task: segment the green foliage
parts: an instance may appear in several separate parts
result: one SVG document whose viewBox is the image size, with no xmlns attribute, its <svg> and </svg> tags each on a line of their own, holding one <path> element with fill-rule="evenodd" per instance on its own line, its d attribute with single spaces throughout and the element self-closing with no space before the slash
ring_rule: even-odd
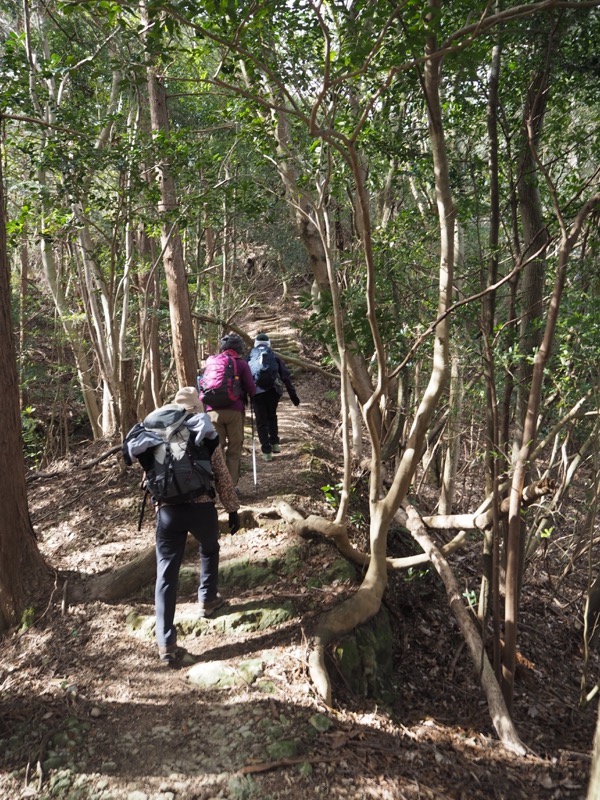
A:
<svg viewBox="0 0 600 800">
<path fill-rule="evenodd" d="M 23 632 L 29 629 L 35 624 L 36 612 L 33 607 L 29 606 L 24 609 L 21 616 L 21 621 L 19 629 L 19 632 Z"/>
<path fill-rule="evenodd" d="M 429 576 L 429 569 L 417 569 L 413 567 L 409 567 L 403 575 L 404 582 L 417 582 Z"/>
<path fill-rule="evenodd" d="M 478 604 L 478 600 L 477 593 L 471 589 L 467 589 L 461 594 L 465 599 L 467 604 L 470 609 L 475 609 Z"/>
<path fill-rule="evenodd" d="M 147 2 L 150 26 L 144 31 L 137 3 L 91 2 L 58 4 L 51 14 L 39 5 L 29 38 L 37 69 L 32 71 L 19 7 L 7 9 L 0 38 L 0 105 L 5 113 L 52 120 L 52 126 L 5 120 L 9 244 L 13 258 L 24 237 L 35 255 L 42 241 L 56 255 L 59 284 L 67 299 L 62 319 L 90 328 L 88 296 L 102 299 L 115 316 L 113 329 L 101 332 L 111 342 L 123 321 L 128 349 L 137 359 L 141 351 L 137 317 L 144 301 L 143 283 L 160 248 L 159 190 L 153 166 L 166 162 L 177 181 L 177 202 L 167 217 L 182 233 L 195 309 L 227 316 L 236 311 L 246 290 L 233 267 L 223 287 L 219 260 L 204 273 L 205 231 L 210 230 L 218 249 L 225 231 L 238 258 L 255 248 L 273 264 L 274 275 L 306 276 L 310 264 L 292 223 L 288 199 L 297 204 L 300 191 L 315 214 L 328 213 L 331 230 L 330 254 L 338 276 L 346 341 L 370 363 L 375 349 L 367 317 L 365 254 L 356 212 L 356 188 L 348 156 L 348 142 L 354 144 L 367 180 L 375 279 L 375 313 L 390 368 L 404 360 L 415 340 L 437 316 L 439 235 L 427 111 L 418 69 L 404 67 L 423 55 L 426 37 L 434 33 L 440 42 L 474 20 L 472 2 L 456 0 L 431 17 L 421 2 L 336 3 L 317 8 L 301 0 L 272 0 L 260 6 L 241 0 Z M 598 164 L 598 14 L 566 8 L 562 12 L 528 15 L 483 35 L 460 34 L 444 58 L 442 75 L 443 121 L 452 190 L 465 247 L 456 274 L 461 299 L 480 291 L 486 280 L 490 210 L 487 124 L 488 74 L 492 43 L 502 37 L 500 168 L 502 235 L 498 250 L 501 277 L 513 266 L 520 221 L 514 213 L 523 101 L 554 25 L 560 42 L 552 54 L 551 84 L 540 153 L 569 224 Z M 554 410 L 557 414 L 597 381 L 598 324 L 597 239 L 591 228 L 580 260 L 571 272 L 547 383 L 561 397 Z M 493 342 L 498 384 L 531 354 L 520 351 L 507 283 L 496 293 L 496 328 Z M 453 314 L 455 341 L 472 384 L 469 402 L 481 405 L 479 300 Z M 150 132 L 145 69 L 150 57 L 168 93 L 170 131 Z M 335 349 L 331 296 L 322 291 L 318 308 L 307 292 L 304 301 L 312 312 L 304 331 L 312 341 Z M 90 288 L 85 286 L 79 242 L 82 225 L 90 236 L 95 270 Z M 550 190 L 539 181 L 545 224 L 551 236 L 558 235 Z M 132 230 L 155 240 L 153 257 L 125 245 Z M 165 362 L 169 361 L 168 308 L 150 311 L 159 318 Z M 430 338 L 409 364 L 409 370 L 430 359 Z M 122 321 L 125 275 L 134 286 Z M 119 70 L 118 102 L 110 105 L 112 77 Z M 294 175 L 294 188 L 281 186 L 282 165 Z M 290 136 L 283 143 L 274 136 L 284 117 Z M 554 255 L 549 253 L 546 295 L 553 283 Z M 40 279 L 38 258 L 32 257 L 34 282 Z M 22 376 L 31 376 L 25 352 Z M 37 445 L 30 440 L 31 458 L 38 458 Z M 98 146 L 100 132 L 108 131 L 105 145 Z M 83 219 L 73 212 L 79 202 Z"/>
<path fill-rule="evenodd" d="M 34 417 L 35 409 L 29 405 L 21 411 L 22 436 L 24 445 L 24 452 L 26 460 L 36 466 L 39 466 L 44 450 L 45 439 L 41 432 L 39 421 Z"/>
<path fill-rule="evenodd" d="M 341 492 L 344 485 L 340 483 L 333 485 L 326 485 L 321 488 L 326 501 L 333 509 L 337 509 L 339 507 Z"/>
</svg>

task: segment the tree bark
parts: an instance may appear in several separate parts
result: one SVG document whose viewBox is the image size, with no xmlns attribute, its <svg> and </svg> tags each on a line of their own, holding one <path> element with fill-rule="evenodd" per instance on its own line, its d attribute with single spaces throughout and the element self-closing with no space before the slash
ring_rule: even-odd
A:
<svg viewBox="0 0 600 800">
<path fill-rule="evenodd" d="M 541 134 L 549 87 L 549 64 L 545 63 L 532 78 L 526 97 L 523 110 L 521 153 L 517 189 L 522 228 L 522 255 L 528 260 L 535 252 L 540 254 L 528 262 L 523 272 L 518 300 L 520 307 L 519 351 L 521 357 L 517 370 L 517 400 L 516 421 L 517 437 L 522 433 L 526 403 L 527 391 L 531 381 L 532 369 L 528 359 L 537 349 L 541 343 L 542 329 L 537 323 L 543 316 L 543 296 L 546 268 L 545 248 L 548 242 L 548 235 L 544 222 L 536 165 L 532 150 L 538 144 Z M 519 446 L 516 440 L 512 451 L 515 457 Z"/>
<path fill-rule="evenodd" d="M 0 387 L 0 449 L 4 455 L 5 463 L 0 489 L 0 506 L 2 510 L 0 529 L 0 632 L 18 624 L 28 603 L 32 601 L 37 593 L 46 593 L 50 586 L 50 573 L 38 549 L 28 510 L 20 414 L 19 391 L 10 297 L 10 266 L 7 253 L 5 217 L 4 185 L 2 171 L 2 159 L 0 159 Z"/>
<path fill-rule="evenodd" d="M 18 358 L 19 370 L 20 398 L 21 408 L 26 408 L 28 401 L 27 390 L 23 379 L 24 375 L 24 355 L 26 344 L 26 322 L 28 290 L 29 268 L 29 257 L 27 237 L 26 233 L 23 233 L 21 241 L 20 256 L 20 282 L 19 305 L 19 345 Z"/>
<path fill-rule="evenodd" d="M 451 513 L 454 500 L 462 427 L 462 410 L 464 390 L 458 353 L 454 353 L 452 359 L 447 432 L 447 442 L 442 475 L 442 483 L 439 502 L 439 514 Z"/>
<path fill-rule="evenodd" d="M 94 576 L 82 584 L 77 584 L 69 590 L 68 599 L 69 603 L 79 603 L 85 601 L 115 602 L 131 595 L 144 586 L 151 583 L 156 574 L 156 556 L 154 547 L 149 547 L 131 561 L 106 573 Z"/>
<path fill-rule="evenodd" d="M 408 504 L 405 508 L 407 515 L 407 524 L 413 537 L 426 552 L 445 585 L 450 607 L 460 627 L 468 647 L 475 668 L 479 674 L 479 679 L 486 696 L 491 717 L 498 736 L 506 748 L 519 755 L 526 755 L 526 750 L 515 729 L 501 692 L 478 631 L 462 600 L 460 587 L 448 563 L 426 533 L 424 524 L 413 507 Z"/>
<path fill-rule="evenodd" d="M 178 383 L 180 387 L 196 384 L 198 364 L 186 274 L 184 263 L 182 242 L 175 216 L 178 206 L 175 182 L 169 165 L 165 158 L 158 158 L 156 167 L 157 179 L 160 191 L 158 210 L 161 221 L 161 239 L 163 254 L 163 260 L 168 292 L 173 350 Z M 147 75 L 152 132 L 168 138 L 169 132 L 169 122 L 165 87 L 154 66 L 147 66 Z"/>
<path fill-rule="evenodd" d="M 600 795 L 600 707 L 599 707 L 596 730 L 595 734 L 593 752 L 592 763 L 590 773 L 590 778 L 586 800 L 596 800 Z"/>
<path fill-rule="evenodd" d="M 149 273 L 134 276 L 134 282 L 139 292 L 140 298 L 138 317 L 138 328 L 141 347 L 140 370 L 136 391 L 138 417 L 143 418 L 154 409 L 162 405 L 161 390 L 160 342 L 159 337 L 158 312 L 160 305 L 160 282 L 157 275 L 157 271 L 153 268 Z M 138 248 L 140 253 L 151 252 L 144 249 L 144 245 L 149 245 L 149 240 L 142 231 L 138 238 Z"/>
</svg>

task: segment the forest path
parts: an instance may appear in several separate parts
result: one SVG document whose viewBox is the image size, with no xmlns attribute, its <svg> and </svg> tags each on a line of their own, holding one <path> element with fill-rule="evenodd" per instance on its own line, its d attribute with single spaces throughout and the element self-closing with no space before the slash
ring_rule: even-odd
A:
<svg viewBox="0 0 600 800">
<path fill-rule="evenodd" d="M 259 333 L 265 333 L 269 335 L 271 346 L 283 358 L 289 355 L 299 357 L 302 350 L 299 338 L 297 325 L 300 321 L 289 316 L 290 309 L 294 307 L 294 298 L 282 298 L 277 304 L 276 308 L 268 306 L 253 309 L 253 318 L 247 324 L 250 335 L 255 336 Z"/>
<path fill-rule="evenodd" d="M 281 497 L 303 512 L 332 515 L 320 487 L 339 481 L 338 381 L 295 368 L 293 379 L 302 404 L 296 408 L 284 397 L 279 407 L 283 451 L 269 463 L 259 461 L 254 487 L 249 418 L 241 483 L 242 501 L 256 522 L 233 536 L 222 534 L 220 584 L 228 603 L 210 620 L 198 620 L 195 611 L 198 560 L 194 554 L 182 566 L 176 623 L 185 655 L 173 669 L 159 663 L 153 632 L 153 585 L 119 602 L 82 603 L 61 614 L 61 579 L 79 579 L 119 567 L 154 545 L 154 523 L 148 511 L 139 533 L 139 472 L 124 469 L 118 457 L 104 459 L 93 469 L 80 469 L 112 447 L 112 442 L 83 443 L 48 471 L 56 476 L 30 484 L 30 510 L 41 549 L 57 576 L 57 590 L 31 628 L 1 643 L 0 797 L 74 800 L 291 800 L 322 797 L 331 800 L 582 800 L 596 711 L 575 715 L 579 688 L 571 654 L 576 647 L 570 623 L 562 624 L 543 575 L 524 613 L 536 656 L 535 670 L 528 673 L 515 703 L 519 733 L 539 752 L 520 759 L 504 751 L 495 738 L 477 680 L 446 607 L 445 596 L 432 572 L 391 577 L 384 601 L 393 623 L 395 646 L 394 700 L 387 704 L 349 692 L 333 667 L 335 708 L 326 708 L 315 694 L 307 674 L 308 640 L 320 615 L 354 593 L 362 577 L 341 558 L 331 543 L 318 538 L 298 539 L 271 507 Z M 304 317 L 294 297 L 263 304 L 239 324 L 251 335 L 263 327 L 284 356 L 287 346 L 307 357 L 307 344 L 298 336 L 296 323 Z M 462 554 L 465 581 L 477 572 L 478 552 Z M 397 533 L 389 539 L 396 555 L 406 554 L 410 545 Z M 547 661 L 535 633 L 540 640 L 556 642 Z M 366 527 L 353 530 L 355 540 L 365 547 Z"/>
<path fill-rule="evenodd" d="M 278 406 L 278 422 L 282 453 L 275 454 L 271 462 L 263 462 L 251 408 L 246 412 L 244 457 L 239 485 L 242 502 L 255 504 L 283 494 L 300 492 L 303 496 L 313 491 L 318 495 L 322 482 L 318 475 L 337 469 L 339 465 L 321 463 L 317 469 L 314 455 L 322 439 L 320 433 L 315 439 L 315 425 L 330 431 L 332 418 L 338 414 L 337 403 L 326 400 L 327 391 L 336 390 L 339 385 L 335 377 L 328 381 L 299 369 L 294 362 L 286 361 L 291 355 L 292 359 L 304 358 L 306 354 L 299 333 L 300 327 L 307 314 L 299 308 L 298 297 L 287 294 L 275 298 L 271 287 L 257 295 L 258 300 L 251 313 L 238 323 L 252 338 L 262 332 L 269 336 L 272 347 L 285 362 L 290 370 L 293 382 L 302 404 L 295 409 L 285 391 Z"/>
</svg>

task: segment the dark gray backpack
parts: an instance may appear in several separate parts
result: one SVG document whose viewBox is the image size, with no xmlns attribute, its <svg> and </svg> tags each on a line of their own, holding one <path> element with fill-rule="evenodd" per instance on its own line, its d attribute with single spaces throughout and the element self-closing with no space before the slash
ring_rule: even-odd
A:
<svg viewBox="0 0 600 800">
<path fill-rule="evenodd" d="M 173 404 L 154 411 L 128 433 L 123 446 L 123 454 L 127 452 L 130 464 L 132 454 L 139 461 L 146 474 L 146 489 L 157 503 L 176 504 L 189 502 L 201 495 L 215 496 L 212 468 L 210 458 L 212 451 L 204 441 L 197 445 L 186 422 L 192 415 L 180 406 Z"/>
</svg>

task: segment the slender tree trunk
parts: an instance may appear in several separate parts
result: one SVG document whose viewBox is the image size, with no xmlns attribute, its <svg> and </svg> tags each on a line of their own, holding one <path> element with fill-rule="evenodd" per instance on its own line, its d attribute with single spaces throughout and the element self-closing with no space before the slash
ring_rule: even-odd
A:
<svg viewBox="0 0 600 800">
<path fill-rule="evenodd" d="M 147 273 L 144 269 L 134 277 L 140 296 L 138 325 L 142 351 L 140 368 L 139 387 L 135 394 L 138 399 L 138 415 L 143 417 L 162 404 L 162 400 L 160 392 L 161 378 L 160 348 L 158 322 L 158 312 L 160 305 L 160 282 L 157 274 L 155 249 L 152 241 L 141 229 L 137 236 L 139 257 L 146 263 L 150 262 L 151 268 Z"/>
<path fill-rule="evenodd" d="M 86 409 L 94 438 L 100 438 L 102 434 L 100 423 L 100 413 L 94 387 L 96 382 L 83 345 L 85 338 L 82 326 L 73 320 L 74 310 L 68 304 L 63 287 L 57 272 L 51 238 L 46 233 L 47 204 L 42 199 L 40 215 L 40 249 L 43 268 L 67 339 L 72 349 Z M 56 111 L 60 104 L 60 92 L 53 77 L 45 78 L 43 90 L 40 96 L 44 98 L 49 94 L 51 102 L 39 99 L 38 95 L 37 82 L 40 77 L 40 59 L 33 49 L 33 39 L 31 35 L 31 16 L 37 20 L 37 32 L 44 62 L 50 61 L 50 52 L 46 32 L 47 22 L 43 12 L 31 14 L 29 4 L 23 3 L 25 44 L 29 69 L 28 75 L 30 100 L 39 117 L 49 122 L 55 122 Z M 40 187 L 47 188 L 48 184 L 46 171 L 39 167 L 36 171 L 36 177 Z M 43 150 L 47 142 L 44 132 Z"/>
<path fill-rule="evenodd" d="M 452 300 L 454 265 L 454 234 L 456 211 L 451 193 L 440 93 L 441 73 L 441 58 L 437 55 L 435 38 L 431 37 L 427 44 L 427 60 L 425 66 L 424 87 L 429 119 L 429 132 L 435 176 L 436 201 L 440 236 L 440 248 L 438 314 L 441 320 L 436 327 L 433 354 L 433 364 L 428 383 L 417 409 L 409 434 L 405 450 L 391 488 L 385 500 L 390 520 L 404 499 L 422 454 L 426 433 L 447 379 L 449 360 L 449 320 L 444 315 Z M 439 0 L 430 0 L 429 6 L 433 9 L 435 19 L 439 8 Z"/>
<path fill-rule="evenodd" d="M 75 202 L 72 207 L 74 216 L 78 223 L 78 250 L 81 261 L 81 285 L 84 296 L 89 326 L 94 343 L 94 348 L 104 386 L 102 428 L 103 436 L 115 434 L 115 426 L 119 421 L 120 394 L 118 368 L 118 337 L 116 327 L 114 303 L 107 284 L 94 255 L 94 245 L 80 202 Z"/>
<path fill-rule="evenodd" d="M 600 795 L 600 707 L 599 705 L 593 751 L 592 763 L 590 773 L 590 778 L 586 800 L 597 800 Z"/>
<path fill-rule="evenodd" d="M 161 240 L 163 252 L 163 258 L 169 301 L 172 341 L 176 372 L 179 386 L 195 385 L 198 366 L 186 272 L 184 264 L 182 242 L 174 215 L 178 207 L 175 183 L 170 167 L 165 158 L 160 158 L 157 164 L 157 177 L 161 197 L 158 208 L 161 219 Z M 153 66 L 148 66 L 147 75 L 152 129 L 154 133 L 168 137 L 169 127 L 166 92 L 162 82 Z"/>
<path fill-rule="evenodd" d="M 350 447 L 349 420 L 349 407 L 348 396 L 353 392 L 347 368 L 347 353 L 337 272 L 331 258 L 332 249 L 331 245 L 332 233 L 329 217 L 325 211 L 322 216 L 325 233 L 324 237 L 327 246 L 324 250 L 327 260 L 328 279 L 331 291 L 332 304 L 334 311 L 334 324 L 338 354 L 340 362 L 341 390 L 342 439 L 344 466 L 340 501 L 335 520 L 336 524 L 345 524 L 349 504 L 352 463 Z M 321 196 L 321 211 L 325 197 Z"/>
<path fill-rule="evenodd" d="M 72 350 L 75 361 L 78 377 L 93 435 L 95 439 L 102 437 L 102 429 L 100 423 L 100 411 L 94 387 L 96 381 L 93 375 L 84 346 L 85 337 L 82 329 L 73 319 L 73 312 L 67 302 L 57 273 L 52 244 L 43 234 L 40 239 L 41 257 L 45 275 L 62 325 Z"/>
<path fill-rule="evenodd" d="M 503 691 L 508 708 L 512 708 L 516 654 L 522 549 L 521 512 L 522 495 L 530 456 L 536 436 L 538 415 L 541 401 L 544 371 L 552 349 L 562 295 L 566 279 L 568 261 L 579 236 L 584 221 L 600 204 L 600 195 L 595 195 L 583 206 L 569 232 L 561 219 L 563 231 L 560 244 L 555 282 L 551 297 L 541 345 L 535 357 L 530 392 L 522 438 L 514 469 L 511 488 L 508 524 L 505 618 L 505 645 L 502 664 L 503 680 Z"/>
<path fill-rule="evenodd" d="M 461 629 L 475 667 L 479 672 L 479 679 L 485 692 L 494 726 L 502 743 L 510 750 L 520 755 L 525 755 L 526 751 L 515 729 L 497 681 L 484 649 L 481 637 L 473 620 L 465 607 L 458 582 L 445 558 L 427 534 L 423 522 L 413 507 L 409 505 L 405 508 L 407 512 L 407 524 L 412 535 L 428 555 L 433 565 L 442 579 L 445 586 L 450 606 Z"/>
<path fill-rule="evenodd" d="M 462 427 L 462 409 L 464 390 L 458 354 L 452 356 L 451 370 L 448 423 L 447 428 L 447 444 L 442 476 L 442 483 L 440 496 L 439 509 L 440 514 L 452 513 L 455 492 L 456 478 Z"/>
<path fill-rule="evenodd" d="M 486 276 L 482 275 L 482 288 L 495 285 L 498 278 L 498 254 L 500 223 L 500 200 L 498 160 L 498 93 L 500 74 L 501 51 L 500 44 L 493 46 L 490 73 L 487 115 L 489 176 L 490 182 L 490 210 L 489 253 Z M 486 451 L 486 493 L 492 492 L 495 471 L 494 466 L 497 462 L 498 435 L 497 402 L 495 387 L 495 376 L 492 346 L 496 313 L 496 291 L 485 293 L 482 302 L 482 312 L 484 345 L 484 372 L 486 380 L 486 413 L 488 444 Z"/>
<path fill-rule="evenodd" d="M 546 269 L 546 257 L 545 250 L 548 243 L 548 234 L 545 227 L 540 193 L 538 172 L 533 152 L 540 140 L 548 97 L 550 71 L 549 64 L 550 52 L 548 52 L 546 61 L 531 79 L 524 105 L 521 132 L 521 148 L 517 188 L 522 230 L 522 256 L 526 259 L 531 259 L 524 268 L 518 298 L 520 310 L 519 343 L 520 360 L 517 369 L 517 385 L 516 434 L 513 450 L 513 457 L 517 453 L 522 432 L 528 392 L 533 369 L 530 363 L 530 358 L 541 344 L 542 328 L 539 322 L 543 314 L 543 297 Z"/>
<path fill-rule="evenodd" d="M 486 493 L 494 498 L 493 509 L 497 509 L 498 497 L 500 438 L 493 343 L 496 317 L 496 294 L 494 290 L 484 295 L 482 302 L 482 334 L 484 374 L 485 378 L 487 442 L 485 461 Z M 482 288 L 495 285 L 498 278 L 498 255 L 500 224 L 500 200 L 499 177 L 498 130 L 499 86 L 501 61 L 501 46 L 497 42 L 492 49 L 487 114 L 489 178 L 490 182 L 490 212 L 489 251 L 486 275 L 482 275 Z M 500 645 L 499 542 L 499 530 L 498 515 L 495 511 L 491 528 L 484 532 L 483 543 L 483 566 L 479 600 L 478 617 L 483 632 L 491 610 L 494 626 L 493 649 L 493 662 L 495 675 L 500 679 Z"/>
<path fill-rule="evenodd" d="M 26 407 L 28 402 L 27 392 L 25 387 L 23 370 L 24 358 L 24 354 L 26 346 L 27 309 L 28 287 L 29 257 L 27 237 L 23 232 L 20 251 L 20 283 L 19 306 L 19 354 L 18 356 L 20 384 L 20 400 L 21 408 Z"/>
<path fill-rule="evenodd" d="M 289 202 L 294 210 L 296 226 L 299 236 L 308 254 L 314 280 L 313 292 L 314 304 L 318 307 L 321 291 L 330 291 L 327 267 L 327 260 L 321 235 L 318 228 L 314 223 L 314 205 L 306 191 L 299 188 L 298 176 L 291 160 L 289 143 L 290 139 L 288 123 L 283 113 L 278 113 L 275 132 L 278 145 L 279 156 L 278 167 Z M 345 353 L 347 367 L 353 389 L 361 405 L 366 405 L 374 389 L 364 360 L 349 342 Z M 379 415 L 379 426 L 382 421 Z M 374 414 L 379 413 L 375 409 Z"/>
</svg>

